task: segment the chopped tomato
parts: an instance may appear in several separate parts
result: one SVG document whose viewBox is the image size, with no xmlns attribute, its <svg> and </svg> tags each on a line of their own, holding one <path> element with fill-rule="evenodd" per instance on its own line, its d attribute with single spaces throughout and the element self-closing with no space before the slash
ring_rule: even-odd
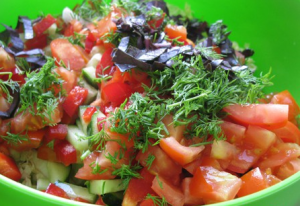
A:
<svg viewBox="0 0 300 206">
<path fill-rule="evenodd" d="M 101 90 L 102 99 L 103 99 L 106 104 L 107 105 L 111 104 L 112 106 L 116 107 L 121 105 L 125 100 L 131 96 L 134 92 L 128 84 L 123 83 L 119 82 L 115 82 L 104 86 Z"/>
<path fill-rule="evenodd" d="M 52 183 L 50 183 L 45 192 L 46 193 L 60 197 L 68 199 L 70 199 L 66 192 L 64 190 Z"/>
<path fill-rule="evenodd" d="M 232 143 L 237 144 L 241 143 L 245 135 L 246 127 L 236 124 L 226 121 L 225 121 L 220 125 L 222 130 L 228 142 Z"/>
<path fill-rule="evenodd" d="M 152 199 L 144 199 L 146 200 L 142 200 L 139 205 L 140 206 L 155 206 L 156 205 Z"/>
<path fill-rule="evenodd" d="M 182 145 L 173 137 L 167 137 L 169 138 L 164 138 L 160 140 L 160 146 L 171 158 L 182 166 L 187 164 L 195 160 L 200 157 L 201 153 L 201 152 L 204 148 L 204 146 L 194 147 L 187 147 Z"/>
<path fill-rule="evenodd" d="M 64 31 L 64 36 L 70 37 L 68 36 L 73 36 L 75 32 L 78 33 L 82 30 L 83 26 L 81 22 L 75 19 L 72 19 L 74 20 L 70 20 L 72 21 L 65 27 L 63 33 Z"/>
<path fill-rule="evenodd" d="M 259 168 L 263 169 L 272 168 L 270 169 L 277 167 L 286 163 L 296 158 L 300 157 L 300 147 L 298 144 L 292 143 L 277 143 L 272 147 L 271 147 L 267 153 L 263 156 L 258 164 Z"/>
<path fill-rule="evenodd" d="M 45 137 L 46 135 L 47 141 L 48 142 L 52 141 L 50 140 L 58 139 L 62 140 L 65 139 L 68 133 L 68 126 L 65 124 L 58 124 L 54 126 L 51 126 L 47 127 Z"/>
<path fill-rule="evenodd" d="M 155 29 L 159 28 L 162 24 L 164 20 L 166 14 L 164 12 L 161 17 L 157 17 L 153 19 L 151 19 L 151 20 L 147 22 L 151 29 Z"/>
<path fill-rule="evenodd" d="M 85 43 L 85 51 L 88 53 L 90 53 L 93 47 L 95 46 L 97 39 L 93 33 L 91 32 L 89 32 L 86 38 Z"/>
<path fill-rule="evenodd" d="M 153 181 L 152 183 L 152 187 L 151 187 L 156 193 L 158 195 L 162 198 L 165 198 L 167 202 L 171 204 L 173 206 L 183 206 L 184 204 L 184 197 L 183 193 L 180 188 L 179 188 L 175 186 L 170 182 L 161 176 L 156 176 Z"/>
<path fill-rule="evenodd" d="M 98 37 L 102 37 L 103 35 L 108 33 L 111 32 L 115 32 L 117 29 L 116 25 L 113 21 L 113 18 L 114 20 L 117 16 L 118 18 L 122 17 L 122 12 L 119 8 L 113 7 L 112 6 L 112 10 L 107 16 L 102 19 L 97 23 Z"/>
<path fill-rule="evenodd" d="M 280 180 L 282 179 L 280 179 L 274 175 L 272 174 L 271 169 L 267 169 L 264 173 L 264 175 L 267 181 L 268 186 L 271 186 L 276 184 L 282 181 Z"/>
<path fill-rule="evenodd" d="M 97 110 L 97 108 L 92 106 L 93 107 L 89 107 L 84 111 L 83 116 L 84 117 L 82 117 L 85 122 L 87 123 L 91 121 L 92 116 Z"/>
<path fill-rule="evenodd" d="M 97 119 L 97 123 L 98 131 L 101 131 L 103 129 L 105 122 L 102 121 L 106 119 L 106 117 L 100 117 L 98 118 Z"/>
<path fill-rule="evenodd" d="M 264 189 L 268 187 L 267 181 L 259 168 L 255 168 L 241 177 L 242 183 L 242 185 L 237 195 L 238 197 L 242 197 L 259 191 Z"/>
<path fill-rule="evenodd" d="M 94 151 L 94 152 L 84 159 L 84 166 L 78 170 L 78 171 L 75 176 L 76 178 L 81 179 L 87 180 L 106 179 L 113 179 L 116 177 L 115 176 L 111 174 L 111 170 L 105 170 L 108 168 L 100 166 L 103 165 L 103 162 L 100 162 L 99 157 L 102 153 L 100 152 Z M 107 159 L 107 161 L 109 161 L 110 162 L 111 161 Z"/>
<path fill-rule="evenodd" d="M 184 178 L 182 181 L 181 187 L 184 195 L 184 205 L 202 205 L 204 204 L 203 199 L 196 196 L 191 195 L 190 188 L 190 184 L 192 180 L 192 178 Z"/>
<path fill-rule="evenodd" d="M 4 72 L 6 71 L 10 71 L 10 70 L 15 68 L 15 61 L 13 57 L 4 50 L 4 48 L 0 47 L 0 68 L 2 68 L 2 70 L 0 70 Z M 1 74 L 0 76 L 1 78 Z"/>
<path fill-rule="evenodd" d="M 281 179 L 283 180 L 287 178 L 300 171 L 300 159 L 298 158 L 297 158 L 290 161 L 289 161 L 282 165 L 277 169 L 276 176 Z"/>
<path fill-rule="evenodd" d="M 53 57 L 56 58 L 56 64 L 58 65 L 61 60 L 67 67 L 68 67 L 72 70 L 76 71 L 77 72 L 81 72 L 82 68 L 84 68 L 85 67 L 87 62 L 85 60 L 82 55 L 80 51 L 75 48 L 73 44 L 72 44 L 66 39 L 54 39 L 50 44 L 51 49 Z"/>
<path fill-rule="evenodd" d="M 38 48 L 42 49 L 47 46 L 47 41 L 48 35 L 46 34 L 41 34 L 40 36 L 36 36 L 32 39 L 27 40 L 24 44 L 25 44 L 27 50 L 35 49 Z"/>
<path fill-rule="evenodd" d="M 286 90 L 274 95 L 271 100 L 270 103 L 273 104 L 285 104 L 289 106 L 288 118 L 290 122 L 296 123 L 296 116 L 300 114 L 300 108 L 299 106 L 293 97 L 289 92 L 289 91 Z"/>
<path fill-rule="evenodd" d="M 224 111 L 228 113 L 230 118 L 239 123 L 246 126 L 251 125 L 259 126 L 268 129 L 276 129 L 282 127 L 287 123 L 288 119 L 288 105 L 270 104 L 260 104 L 242 105 L 234 104 L 236 105 L 231 105 L 224 108 Z"/>
<path fill-rule="evenodd" d="M 157 145 L 155 146 L 149 146 L 147 151 L 143 153 L 141 150 L 139 151 L 137 157 L 136 155 L 136 160 L 143 166 L 148 168 L 149 166 L 149 171 L 153 174 L 157 175 L 157 174 L 169 180 L 170 180 L 174 181 L 174 185 L 177 182 L 181 173 L 182 167 L 175 162 Z M 147 160 L 149 156 L 153 156 L 155 157 L 152 163 L 151 162 L 151 166 L 147 164 Z"/>
<path fill-rule="evenodd" d="M 63 104 L 63 108 L 66 113 L 71 117 L 78 115 L 78 110 L 80 105 L 82 105 L 87 97 L 88 93 L 88 90 L 84 88 L 77 86 L 75 86 L 70 92 Z"/>
<path fill-rule="evenodd" d="M 24 132 L 20 135 L 24 135 L 29 139 L 19 141 L 15 144 L 9 144 L 9 147 L 15 149 L 15 150 L 20 152 L 22 151 L 26 151 L 31 149 L 38 148 L 40 145 L 45 135 L 45 130 L 43 129 L 36 131 L 32 131 Z"/>
<path fill-rule="evenodd" d="M 167 129 L 169 133 L 170 134 L 168 135 L 174 137 L 179 143 L 184 137 L 184 132 L 186 127 L 184 126 L 186 125 L 175 126 L 173 122 L 173 116 L 171 115 L 166 115 L 162 120 L 162 121 Z"/>
<path fill-rule="evenodd" d="M 128 187 L 125 192 L 122 205 L 136 205 L 141 201 L 148 195 L 146 194 L 154 194 L 154 192 L 151 188 L 152 184 L 152 182 L 155 176 L 149 172 L 146 168 L 143 168 L 140 172 L 140 174 L 141 178 L 132 178 L 129 182 Z"/>
<path fill-rule="evenodd" d="M 102 199 L 102 198 L 100 195 L 95 203 L 95 205 L 99 205 L 104 206 L 106 205 Z"/>
<path fill-rule="evenodd" d="M 54 146 L 54 150 L 56 154 L 57 160 L 58 161 L 62 163 L 67 166 L 69 166 L 69 165 L 77 162 L 77 155 L 76 150 L 72 144 L 70 144 L 67 140 L 63 140 Z"/>
<path fill-rule="evenodd" d="M 5 142 L 3 144 L 1 140 L 3 139 L 0 139 L 0 153 L 2 153 L 7 156 L 10 156 L 10 153 L 9 148 Z"/>
<path fill-rule="evenodd" d="M 112 75 L 114 70 L 112 69 L 113 63 L 111 55 L 113 50 L 113 48 L 109 48 L 107 49 L 106 49 L 102 56 L 100 61 L 96 68 L 96 77 L 98 77 L 100 75 Z"/>
<path fill-rule="evenodd" d="M 40 160 L 41 159 L 49 161 L 57 162 L 57 159 L 55 151 L 46 144 L 44 144 L 40 146 L 37 151 L 37 156 Z"/>
<path fill-rule="evenodd" d="M 292 122 L 288 121 L 286 125 L 283 127 L 273 130 L 272 130 L 276 135 L 276 136 L 280 138 L 285 142 L 295 143 L 299 144 L 300 142 L 300 131 L 298 127 L 294 124 Z"/>
<path fill-rule="evenodd" d="M 9 178 L 13 180 L 18 181 L 20 180 L 22 175 L 13 159 L 12 159 L 4 154 L 0 152 L 0 174 Z"/>
<path fill-rule="evenodd" d="M 234 199 L 241 186 L 242 182 L 239 178 L 226 172 L 216 170 L 212 167 L 206 167 L 200 166 L 195 172 L 190 184 L 190 191 L 191 195 L 199 198 L 203 198 L 204 203 L 207 204 L 221 202 Z"/>
<path fill-rule="evenodd" d="M 44 34 L 43 33 L 53 24 L 56 23 L 56 19 L 49 14 L 47 16 L 33 26 L 33 29 L 36 35 L 36 36 L 40 36 Z"/>
<path fill-rule="evenodd" d="M 74 71 L 70 71 L 62 67 L 59 67 L 53 70 L 59 75 L 62 80 L 64 80 L 62 86 L 64 90 L 67 94 L 77 85 L 77 77 L 75 72 Z M 59 90 L 56 94 L 60 91 L 60 88 L 58 88 Z"/>
<path fill-rule="evenodd" d="M 185 41 L 187 38 L 187 31 L 185 27 L 183 26 L 172 25 L 168 24 L 165 28 L 165 32 L 168 36 L 170 39 L 174 39 L 178 38 L 178 40 L 180 40 Z"/>
</svg>

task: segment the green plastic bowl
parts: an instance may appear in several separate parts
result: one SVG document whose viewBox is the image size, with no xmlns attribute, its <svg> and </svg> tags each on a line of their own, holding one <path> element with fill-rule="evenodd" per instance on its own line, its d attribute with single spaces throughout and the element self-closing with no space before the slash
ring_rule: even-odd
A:
<svg viewBox="0 0 300 206">
<path fill-rule="evenodd" d="M 191 6 L 194 16 L 212 23 L 222 18 L 224 22 L 232 32 L 230 39 L 239 43 L 242 48 L 247 43 L 255 52 L 254 59 L 257 66 L 257 75 L 268 72 L 271 67 L 272 69 L 274 86 L 266 89 L 266 92 L 277 92 L 285 90 L 289 90 L 299 104 L 300 102 L 300 49 L 300 26 L 299 22 L 300 6 L 300 0 L 253 0 L 249 1 L 241 0 L 190 0 L 186 1 L 180 0 L 169 0 L 168 2 L 183 8 L 186 2 Z M 214 206 L 300 206 L 300 172 L 272 187 L 245 197 L 222 203 L 211 205 Z M 1 206 L 28 205 L 34 205 L 53 206 L 62 205 L 66 206 L 75 205 L 88 205 L 67 200 L 48 195 L 15 182 L 0 175 L 0 194 L 1 198 L 0 202 Z M 81 2 L 81 0 L 53 0 L 49 1 L 33 0 L 28 1 L 18 0 L 12 0 L 10 1 L 2 1 L 0 9 L 0 22 L 8 25 L 15 26 L 18 15 L 26 15 L 32 18 L 36 17 L 40 12 L 56 14 L 60 13 L 65 6 L 73 7 L 77 3 Z"/>
</svg>

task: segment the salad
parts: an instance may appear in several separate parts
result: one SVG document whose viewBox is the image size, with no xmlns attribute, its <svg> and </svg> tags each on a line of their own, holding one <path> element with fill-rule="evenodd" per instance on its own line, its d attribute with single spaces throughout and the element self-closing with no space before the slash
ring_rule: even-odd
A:
<svg viewBox="0 0 300 206">
<path fill-rule="evenodd" d="M 192 18 L 189 14 L 174 14 L 174 8 L 163 1 L 114 1 L 110 4 L 97 0 L 87 0 L 73 9 L 65 8 L 60 16 L 46 15 L 33 20 L 20 15 L 16 29 L 5 25 L 0 37 L 0 174 L 40 191 L 71 200 L 109 206 L 186 205 L 203 205 L 231 200 L 257 192 L 283 181 L 300 170 L 300 137 L 299 122 L 300 108 L 288 90 L 266 95 L 262 90 L 271 84 L 271 73 L 257 77 L 253 75 L 255 68 L 251 59 L 254 51 L 250 49 L 242 49 L 229 40 L 230 32 L 221 20 L 212 24 Z"/>
</svg>

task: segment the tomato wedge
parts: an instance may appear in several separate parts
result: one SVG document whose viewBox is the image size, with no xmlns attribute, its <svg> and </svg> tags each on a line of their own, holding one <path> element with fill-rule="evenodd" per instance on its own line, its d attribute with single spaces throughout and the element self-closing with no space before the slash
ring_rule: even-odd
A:
<svg viewBox="0 0 300 206">
<path fill-rule="evenodd" d="M 288 121 L 286 125 L 284 127 L 273 130 L 272 130 L 276 135 L 276 136 L 280 138 L 285 142 L 295 143 L 299 144 L 300 142 L 300 131 L 298 127 L 294 124 L 292 122 Z"/>
<path fill-rule="evenodd" d="M 164 138 L 160 140 L 160 145 L 163 150 L 175 161 L 181 165 L 185 165 L 195 160 L 200 157 L 201 153 L 201 152 L 204 148 L 204 146 L 194 147 L 187 147 L 182 145 L 173 137 L 167 137 L 169 138 Z"/>
<path fill-rule="evenodd" d="M 87 62 L 85 62 L 85 60 L 82 55 L 80 51 L 75 48 L 73 44 L 72 44 L 66 39 L 54 39 L 50 44 L 51 49 L 53 57 L 56 58 L 57 63 L 61 61 L 68 67 L 72 70 L 79 72 L 81 72 L 81 69 L 85 67 Z"/>
<path fill-rule="evenodd" d="M 18 181 L 20 180 L 22 175 L 15 162 L 11 158 L 7 156 L 2 153 L 0 153 L 0 174 L 5 176 L 13 180 Z"/>
<path fill-rule="evenodd" d="M 244 105 L 234 104 L 236 105 L 231 105 L 224 108 L 224 111 L 228 113 L 230 118 L 239 123 L 246 126 L 251 125 L 259 126 L 268 129 L 276 129 L 282 127 L 287 123 L 288 119 L 288 112 L 289 108 L 288 105 L 270 104 L 256 104 Z"/>
</svg>

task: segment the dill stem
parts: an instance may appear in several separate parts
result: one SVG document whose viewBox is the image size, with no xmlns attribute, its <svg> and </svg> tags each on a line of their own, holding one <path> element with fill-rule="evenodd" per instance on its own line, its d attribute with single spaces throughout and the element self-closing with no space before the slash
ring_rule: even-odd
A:
<svg viewBox="0 0 300 206">
<path fill-rule="evenodd" d="M 197 96 L 184 100 L 184 102 L 188 102 L 191 101 L 195 100 L 196 99 L 201 98 L 208 95 L 209 92 L 204 92 L 206 93 L 203 93 Z M 169 107 L 167 108 L 178 106 L 182 104 L 183 102 L 181 100 L 181 102 L 174 103 L 166 106 Z"/>
</svg>

